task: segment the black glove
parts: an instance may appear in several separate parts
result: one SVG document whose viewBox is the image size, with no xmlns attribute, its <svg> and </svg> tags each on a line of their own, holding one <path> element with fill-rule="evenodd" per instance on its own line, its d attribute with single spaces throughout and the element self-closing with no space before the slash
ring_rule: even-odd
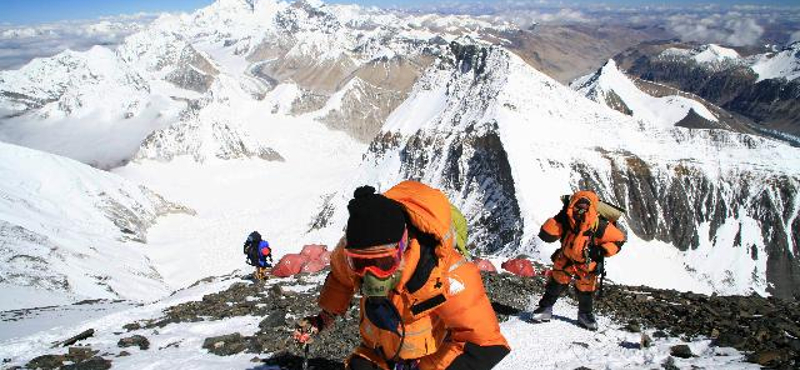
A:
<svg viewBox="0 0 800 370">
<path fill-rule="evenodd" d="M 597 262 L 602 260 L 605 256 L 605 251 L 602 247 L 594 245 L 593 245 L 589 247 L 589 258 L 593 261 Z"/>
</svg>

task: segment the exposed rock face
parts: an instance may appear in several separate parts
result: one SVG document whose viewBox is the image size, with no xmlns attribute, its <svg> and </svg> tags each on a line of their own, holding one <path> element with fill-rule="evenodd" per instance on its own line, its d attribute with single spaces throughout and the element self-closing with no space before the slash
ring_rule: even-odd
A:
<svg viewBox="0 0 800 370">
<path fill-rule="evenodd" d="M 452 43 L 450 47 L 452 57 L 440 59 L 434 69 L 448 71 L 452 70 L 452 81 L 437 80 L 442 77 L 435 74 L 426 77 L 416 87 L 423 91 L 439 89 L 443 84 L 447 84 L 447 103 L 455 115 L 434 123 L 433 126 L 409 133 L 386 131 L 378 135 L 370 145 L 365 161 L 369 163 L 377 163 L 395 155 L 399 156 L 398 178 L 425 182 L 443 191 L 465 215 L 470 229 L 470 240 L 475 243 L 480 251 L 489 253 L 520 242 L 522 230 L 522 220 L 508 158 L 498 133 L 497 121 L 481 122 L 471 112 L 485 110 L 491 100 L 492 89 L 484 82 L 488 50 L 473 44 Z M 452 126 L 462 126 L 464 130 L 453 130 Z"/>
<path fill-rule="evenodd" d="M 333 110 L 319 119 L 332 129 L 344 131 L 359 140 L 365 142 L 372 140 L 380 129 L 385 119 L 393 109 L 397 107 L 407 96 L 401 91 L 388 90 L 356 78 L 342 91 L 339 109 Z"/>
<path fill-rule="evenodd" d="M 147 230 L 155 223 L 157 218 L 169 214 L 181 213 L 185 214 L 194 215 L 195 211 L 182 205 L 170 202 L 166 200 L 160 195 L 145 187 L 140 185 L 139 190 L 151 203 L 147 206 L 135 201 L 130 204 L 123 204 L 115 198 L 104 193 L 98 194 L 99 200 L 97 207 L 104 212 L 107 218 L 113 222 L 119 229 L 122 233 L 125 240 L 130 240 L 142 243 L 146 243 L 146 236 Z M 155 207 L 149 210 L 149 206 Z"/>
<path fill-rule="evenodd" d="M 179 59 L 175 62 L 174 69 L 163 79 L 181 88 L 198 92 L 205 93 L 212 85 L 216 76 L 219 72 L 208 60 L 190 45 L 187 44 L 181 52 Z"/>
</svg>

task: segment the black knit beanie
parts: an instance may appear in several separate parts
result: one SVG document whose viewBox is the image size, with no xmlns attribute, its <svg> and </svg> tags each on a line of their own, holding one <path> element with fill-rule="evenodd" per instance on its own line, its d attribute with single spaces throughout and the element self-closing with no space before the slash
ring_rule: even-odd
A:
<svg viewBox="0 0 800 370">
<path fill-rule="evenodd" d="M 361 186 L 354 191 L 354 198 L 348 203 L 349 217 L 346 230 L 347 249 L 360 249 L 380 245 L 398 242 L 402 237 L 405 227 L 405 219 L 404 212 L 400 204 L 380 194 L 375 194 L 375 189 L 370 186 Z"/>
</svg>

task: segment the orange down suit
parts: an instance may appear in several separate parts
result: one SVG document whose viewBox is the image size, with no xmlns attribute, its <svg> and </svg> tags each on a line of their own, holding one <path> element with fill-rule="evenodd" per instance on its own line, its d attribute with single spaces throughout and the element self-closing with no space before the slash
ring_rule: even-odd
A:
<svg viewBox="0 0 800 370">
<path fill-rule="evenodd" d="M 396 287 L 388 297 L 400 313 L 404 330 L 403 338 L 394 333 L 380 329 L 372 324 L 364 313 L 365 298 L 361 298 L 361 319 L 360 330 L 362 343 L 355 351 L 354 355 L 363 357 L 383 368 L 388 370 L 387 362 L 396 357 L 404 360 L 419 359 L 420 370 L 445 369 L 467 350 L 476 346 L 503 346 L 503 353 L 507 353 L 508 345 L 499 328 L 495 313 L 485 292 L 478 268 L 463 258 L 453 246 L 455 233 L 451 232 L 450 203 L 441 192 L 415 181 L 405 181 L 392 188 L 383 195 L 402 204 L 411 223 L 422 232 L 434 236 L 439 245 L 435 247 L 437 263 L 426 280 L 417 279 L 417 284 L 409 284 L 420 260 L 422 247 L 418 239 L 410 233 L 408 246 L 404 252 L 401 277 Z M 343 250 L 346 243 L 343 239 L 331 254 L 331 269 L 320 295 L 319 304 L 322 309 L 337 315 L 343 315 L 347 310 L 351 300 L 360 285 L 360 278 L 349 270 Z"/>
<path fill-rule="evenodd" d="M 596 262 L 587 260 L 589 247 L 593 245 L 603 249 L 605 258 L 618 254 L 625 239 L 625 235 L 611 223 L 600 219 L 596 206 L 599 200 L 596 194 L 591 191 L 579 191 L 572 196 L 568 205 L 556 216 L 547 220 L 541 228 L 539 236 L 546 242 L 553 242 L 560 239 L 562 247 L 553 254 L 553 265 L 552 278 L 560 284 L 569 284 L 573 276 L 576 277 L 576 288 L 583 292 L 595 292 L 597 280 Z M 573 217 L 574 207 L 577 201 L 583 198 L 589 200 L 590 205 L 582 223 L 578 226 Z"/>
</svg>

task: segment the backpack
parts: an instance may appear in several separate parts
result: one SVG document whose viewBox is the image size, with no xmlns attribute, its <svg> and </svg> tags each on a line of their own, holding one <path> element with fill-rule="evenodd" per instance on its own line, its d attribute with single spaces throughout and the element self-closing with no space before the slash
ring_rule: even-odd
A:
<svg viewBox="0 0 800 370">
<path fill-rule="evenodd" d="M 262 240 L 261 235 L 257 231 L 253 231 L 248 237 L 243 246 L 243 252 L 246 256 L 246 261 L 248 265 L 255 266 L 260 266 L 259 262 L 260 256 L 259 245 Z"/>
<path fill-rule="evenodd" d="M 627 212 L 624 208 L 600 200 L 596 206 L 597 211 L 599 216 L 601 220 L 605 220 L 615 225 L 616 225 L 619 218 Z M 561 198 L 564 207 L 568 207 L 572 195 L 562 195 Z"/>
<path fill-rule="evenodd" d="M 469 260 L 472 260 L 470 249 L 467 245 L 468 233 L 468 227 L 466 219 L 457 207 L 451 204 L 450 206 L 451 210 L 452 224 L 453 230 L 455 234 L 455 239 L 454 246 L 463 256 Z"/>
</svg>

